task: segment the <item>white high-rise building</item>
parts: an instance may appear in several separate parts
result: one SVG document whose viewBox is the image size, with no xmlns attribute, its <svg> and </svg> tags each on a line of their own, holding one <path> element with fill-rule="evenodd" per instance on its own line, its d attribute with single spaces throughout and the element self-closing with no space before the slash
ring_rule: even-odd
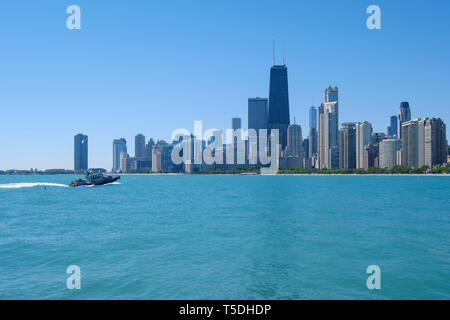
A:
<svg viewBox="0 0 450 320">
<path fill-rule="evenodd" d="M 401 162 L 403 166 L 406 166 L 414 168 L 419 168 L 425 165 L 425 122 L 427 119 L 423 120 L 419 119 L 415 119 L 402 123 L 401 133 L 402 153 L 401 151 L 402 157 Z"/>
<path fill-rule="evenodd" d="M 319 163 L 321 169 L 339 168 L 339 149 L 338 145 L 339 141 L 339 114 L 338 91 L 338 87 L 332 88 L 330 87 L 325 90 L 325 103 L 318 108 L 318 141 Z"/>
<path fill-rule="evenodd" d="M 121 152 L 120 155 L 120 171 L 124 173 L 126 173 L 128 170 L 127 160 L 129 159 L 129 155 L 125 152 Z"/>
<path fill-rule="evenodd" d="M 356 165 L 357 169 L 363 169 L 364 167 L 364 146 L 368 145 L 370 143 L 373 130 L 372 126 L 369 122 L 365 121 L 366 122 L 362 122 L 356 123 Z"/>
<path fill-rule="evenodd" d="M 398 151 L 401 147 L 401 143 L 399 139 L 388 139 L 381 141 L 379 144 L 379 156 L 380 162 L 379 167 L 382 168 L 391 168 L 397 165 L 397 157 Z"/>
<path fill-rule="evenodd" d="M 162 163 L 162 151 L 158 148 L 156 148 L 152 150 L 152 171 L 153 173 L 157 173 L 161 172 L 163 168 Z"/>
</svg>

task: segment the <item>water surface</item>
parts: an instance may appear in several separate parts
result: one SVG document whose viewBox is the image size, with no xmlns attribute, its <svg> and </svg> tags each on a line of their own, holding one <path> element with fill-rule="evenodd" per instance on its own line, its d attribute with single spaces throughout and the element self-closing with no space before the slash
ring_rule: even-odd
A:
<svg viewBox="0 0 450 320">
<path fill-rule="evenodd" d="M 67 188 L 73 176 L 0 176 L 0 299 L 414 299 L 450 299 L 450 178 L 442 177 L 289 176 L 124 176 L 120 184 L 89 188 Z M 82 273 L 82 290 L 66 290 L 66 268 L 70 265 L 79 265 Z M 371 265 L 379 265 L 382 273 L 382 290 L 368 291 L 366 268 Z"/>
</svg>

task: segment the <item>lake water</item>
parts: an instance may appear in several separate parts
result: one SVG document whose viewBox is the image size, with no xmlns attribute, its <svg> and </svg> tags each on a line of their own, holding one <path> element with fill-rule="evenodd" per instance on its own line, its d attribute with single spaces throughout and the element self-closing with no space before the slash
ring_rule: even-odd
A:
<svg viewBox="0 0 450 320">
<path fill-rule="evenodd" d="M 0 176 L 0 299 L 450 299 L 450 177 L 281 176 L 123 176 L 119 184 L 88 188 L 67 188 L 73 176 Z M 66 285 L 66 270 L 71 264 L 81 267 L 81 290 L 67 290 Z M 375 264 L 381 268 L 381 290 L 368 290 L 366 268 Z"/>
</svg>

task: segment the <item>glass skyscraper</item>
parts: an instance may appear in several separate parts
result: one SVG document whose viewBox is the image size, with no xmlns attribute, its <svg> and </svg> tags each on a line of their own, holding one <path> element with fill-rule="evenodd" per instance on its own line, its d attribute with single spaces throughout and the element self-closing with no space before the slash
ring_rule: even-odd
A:
<svg viewBox="0 0 450 320">
<path fill-rule="evenodd" d="M 317 148 L 317 110 L 318 109 L 313 106 L 312 105 L 309 111 L 309 127 L 308 142 L 309 148 L 308 153 L 309 157 L 312 157 L 318 151 Z"/>
<path fill-rule="evenodd" d="M 145 157 L 145 136 L 142 134 L 137 134 L 135 138 L 135 157 L 137 158 L 141 158 Z"/>
<path fill-rule="evenodd" d="M 113 172 L 116 172 L 120 170 L 121 166 L 121 154 L 122 152 L 127 153 L 127 144 L 126 139 L 123 138 L 119 139 L 115 139 L 113 142 Z"/>
<path fill-rule="evenodd" d="M 325 91 L 325 103 L 338 102 L 338 87 L 334 87 L 329 86 Z"/>
<path fill-rule="evenodd" d="M 272 66 L 270 73 L 269 109 L 268 116 L 268 126 L 270 130 L 275 129 L 279 129 L 280 143 L 280 150 L 284 150 L 287 144 L 287 130 L 290 124 L 289 98 L 288 85 L 288 80 L 287 67 L 284 65 L 276 65 Z"/>
<path fill-rule="evenodd" d="M 387 130 L 388 132 L 388 137 L 396 137 L 398 133 L 398 128 L 397 130 L 398 122 L 398 117 L 394 115 L 390 117 L 390 125 Z"/>
<path fill-rule="evenodd" d="M 88 135 L 79 134 L 74 137 L 74 170 L 78 171 L 79 170 L 87 170 L 88 168 Z"/>
<path fill-rule="evenodd" d="M 317 129 L 317 109 L 313 106 L 312 105 L 309 111 L 309 127 L 312 128 Z"/>
<path fill-rule="evenodd" d="M 259 134 L 259 130 L 268 129 L 268 98 L 262 98 L 256 97 L 258 98 L 248 98 L 248 129 L 252 129 L 256 130 L 257 134 Z"/>
<path fill-rule="evenodd" d="M 397 131 L 398 131 L 397 135 L 400 140 L 402 136 L 402 124 L 411 120 L 411 112 L 410 107 L 408 102 L 401 102 L 398 119 Z"/>
</svg>

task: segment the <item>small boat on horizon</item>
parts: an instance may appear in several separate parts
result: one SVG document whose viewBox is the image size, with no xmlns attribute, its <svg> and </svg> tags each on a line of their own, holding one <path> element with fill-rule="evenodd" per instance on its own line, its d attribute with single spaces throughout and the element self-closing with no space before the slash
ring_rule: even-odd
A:
<svg viewBox="0 0 450 320">
<path fill-rule="evenodd" d="M 89 172 L 85 175 L 85 180 L 81 179 L 77 179 L 71 182 L 70 187 L 91 186 L 95 186 L 109 184 L 115 182 L 120 179 L 120 176 L 105 176 L 101 173 L 97 173 Z"/>
</svg>

